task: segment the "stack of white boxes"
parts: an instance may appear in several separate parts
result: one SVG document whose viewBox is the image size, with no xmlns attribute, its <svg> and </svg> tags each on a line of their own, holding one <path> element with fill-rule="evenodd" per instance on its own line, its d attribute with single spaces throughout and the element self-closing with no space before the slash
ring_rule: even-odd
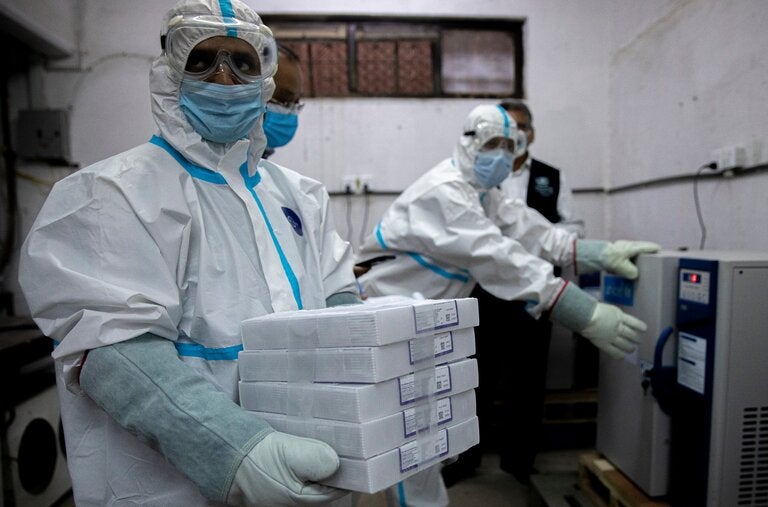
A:
<svg viewBox="0 0 768 507">
<path fill-rule="evenodd" d="M 471 356 L 475 353 L 474 328 L 478 323 L 477 300 L 473 298 L 430 300 L 403 298 L 373 298 L 364 304 L 323 309 L 278 313 L 243 321 L 242 328 L 244 349 L 239 356 L 241 406 L 267 421 L 278 431 L 319 439 L 331 445 L 340 456 L 341 466 L 325 483 L 339 488 L 368 493 L 380 491 L 419 471 L 460 453 L 480 442 L 474 390 L 478 383 L 477 364 Z"/>
</svg>

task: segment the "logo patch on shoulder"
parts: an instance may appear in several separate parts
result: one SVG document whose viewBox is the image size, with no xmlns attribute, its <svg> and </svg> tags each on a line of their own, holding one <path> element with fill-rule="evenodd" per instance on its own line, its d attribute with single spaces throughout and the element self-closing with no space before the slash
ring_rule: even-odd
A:
<svg viewBox="0 0 768 507">
<path fill-rule="evenodd" d="M 297 214 L 294 211 L 287 207 L 282 207 L 282 210 L 288 221 L 294 230 L 299 236 L 303 236 L 303 228 L 301 220 Z"/>
<path fill-rule="evenodd" d="M 537 193 L 545 197 L 553 196 L 554 190 L 551 184 L 549 178 L 545 176 L 537 176 L 534 181 L 534 188 Z"/>
</svg>

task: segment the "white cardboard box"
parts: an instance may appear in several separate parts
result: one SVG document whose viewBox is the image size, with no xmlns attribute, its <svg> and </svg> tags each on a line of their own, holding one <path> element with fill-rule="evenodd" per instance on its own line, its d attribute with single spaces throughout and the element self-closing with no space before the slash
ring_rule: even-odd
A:
<svg viewBox="0 0 768 507">
<path fill-rule="evenodd" d="M 402 445 L 416 436 L 419 431 L 429 429 L 430 425 L 434 428 L 441 428 L 463 422 L 476 415 L 475 393 L 473 388 L 460 393 L 433 399 L 429 402 L 418 404 L 400 412 L 381 418 L 361 423 L 291 416 L 265 412 L 249 412 L 267 421 L 274 429 L 295 435 L 317 439 L 326 442 L 341 456 L 365 459 Z"/>
<path fill-rule="evenodd" d="M 372 493 L 382 490 L 428 467 L 438 465 L 442 460 L 456 455 L 479 443 L 479 429 L 477 416 L 467 420 L 444 428 L 426 438 L 412 440 L 396 448 L 368 459 L 360 459 L 341 457 L 339 470 L 331 477 L 323 481 L 324 484 L 359 492 Z"/>
<path fill-rule="evenodd" d="M 463 328 L 457 330 L 441 332 L 381 346 L 368 347 L 321 348 L 305 350 L 245 350 L 240 352 L 238 365 L 241 381 L 289 381 L 375 383 L 395 378 L 428 366 L 452 361 L 473 355 L 475 351 L 474 328 Z"/>
<path fill-rule="evenodd" d="M 421 300 L 413 299 L 375 304 L 347 305 L 321 309 L 280 312 L 245 320 L 240 324 L 244 349 L 309 349 L 322 347 L 377 346 L 444 331 L 478 326 L 479 320 L 476 298 L 455 299 Z"/>
<path fill-rule="evenodd" d="M 271 412 L 306 417 L 358 422 L 369 421 L 402 411 L 417 400 L 432 395 L 436 397 L 465 391 L 478 386 L 477 364 L 475 358 L 466 358 L 457 361 L 374 384 L 287 382 L 239 382 L 240 405 L 247 410 Z"/>
</svg>

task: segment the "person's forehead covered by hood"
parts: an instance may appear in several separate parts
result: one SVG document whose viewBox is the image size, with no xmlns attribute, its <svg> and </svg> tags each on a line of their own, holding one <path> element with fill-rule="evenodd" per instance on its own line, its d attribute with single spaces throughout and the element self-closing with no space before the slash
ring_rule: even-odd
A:
<svg viewBox="0 0 768 507">
<path fill-rule="evenodd" d="M 152 112 L 161 136 L 194 163 L 214 170 L 219 159 L 226 153 L 228 146 L 205 142 L 188 122 L 179 105 L 181 83 L 185 78 L 185 69 L 190 52 L 198 44 L 214 37 L 225 37 L 236 38 L 249 44 L 258 56 L 260 69 L 257 77 L 262 83 L 262 101 L 269 101 L 274 91 L 273 77 L 277 67 L 277 46 L 271 31 L 252 8 L 240 0 L 180 0 L 165 14 L 160 37 L 163 53 L 155 59 L 150 72 L 150 85 Z M 260 122 L 252 129 L 250 135 L 249 157 L 257 161 L 266 146 L 266 141 Z"/>
<path fill-rule="evenodd" d="M 474 182 L 474 164 L 476 156 L 482 146 L 490 140 L 497 137 L 510 138 L 517 140 L 519 136 L 516 124 L 510 115 L 500 107 L 496 105 L 478 105 L 470 112 L 463 123 L 461 134 L 454 150 L 454 159 L 465 178 Z"/>
<path fill-rule="evenodd" d="M 200 43 L 213 37 L 229 37 L 241 39 L 251 45 L 260 60 L 260 77 L 264 80 L 273 76 L 277 68 L 277 48 L 271 30 L 264 25 L 256 12 L 239 0 L 182 0 L 166 13 L 161 34 L 163 48 L 172 72 L 180 77 L 184 71 L 187 60 L 192 49 Z"/>
</svg>

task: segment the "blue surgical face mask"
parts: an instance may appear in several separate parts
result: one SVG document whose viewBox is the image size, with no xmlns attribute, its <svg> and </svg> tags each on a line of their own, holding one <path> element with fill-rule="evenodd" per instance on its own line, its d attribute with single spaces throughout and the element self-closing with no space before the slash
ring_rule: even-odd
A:
<svg viewBox="0 0 768 507">
<path fill-rule="evenodd" d="M 298 127 L 298 116 L 297 112 L 283 112 L 279 110 L 281 106 L 274 106 L 268 102 L 263 126 L 264 132 L 267 138 L 267 143 L 268 147 L 273 148 L 281 147 L 289 143 L 293 138 Z"/>
<path fill-rule="evenodd" d="M 474 171 L 475 176 L 480 184 L 486 188 L 491 188 L 500 184 L 511 172 L 514 160 L 513 155 L 508 151 L 504 149 L 496 149 L 492 150 L 480 152 L 476 155 Z"/>
<path fill-rule="evenodd" d="M 179 104 L 187 119 L 195 130 L 205 139 L 219 143 L 230 143 L 246 137 L 253 128 L 264 111 L 262 96 L 262 84 L 261 80 L 246 84 L 225 85 L 203 81 L 189 80 L 182 80 Z"/>
</svg>

